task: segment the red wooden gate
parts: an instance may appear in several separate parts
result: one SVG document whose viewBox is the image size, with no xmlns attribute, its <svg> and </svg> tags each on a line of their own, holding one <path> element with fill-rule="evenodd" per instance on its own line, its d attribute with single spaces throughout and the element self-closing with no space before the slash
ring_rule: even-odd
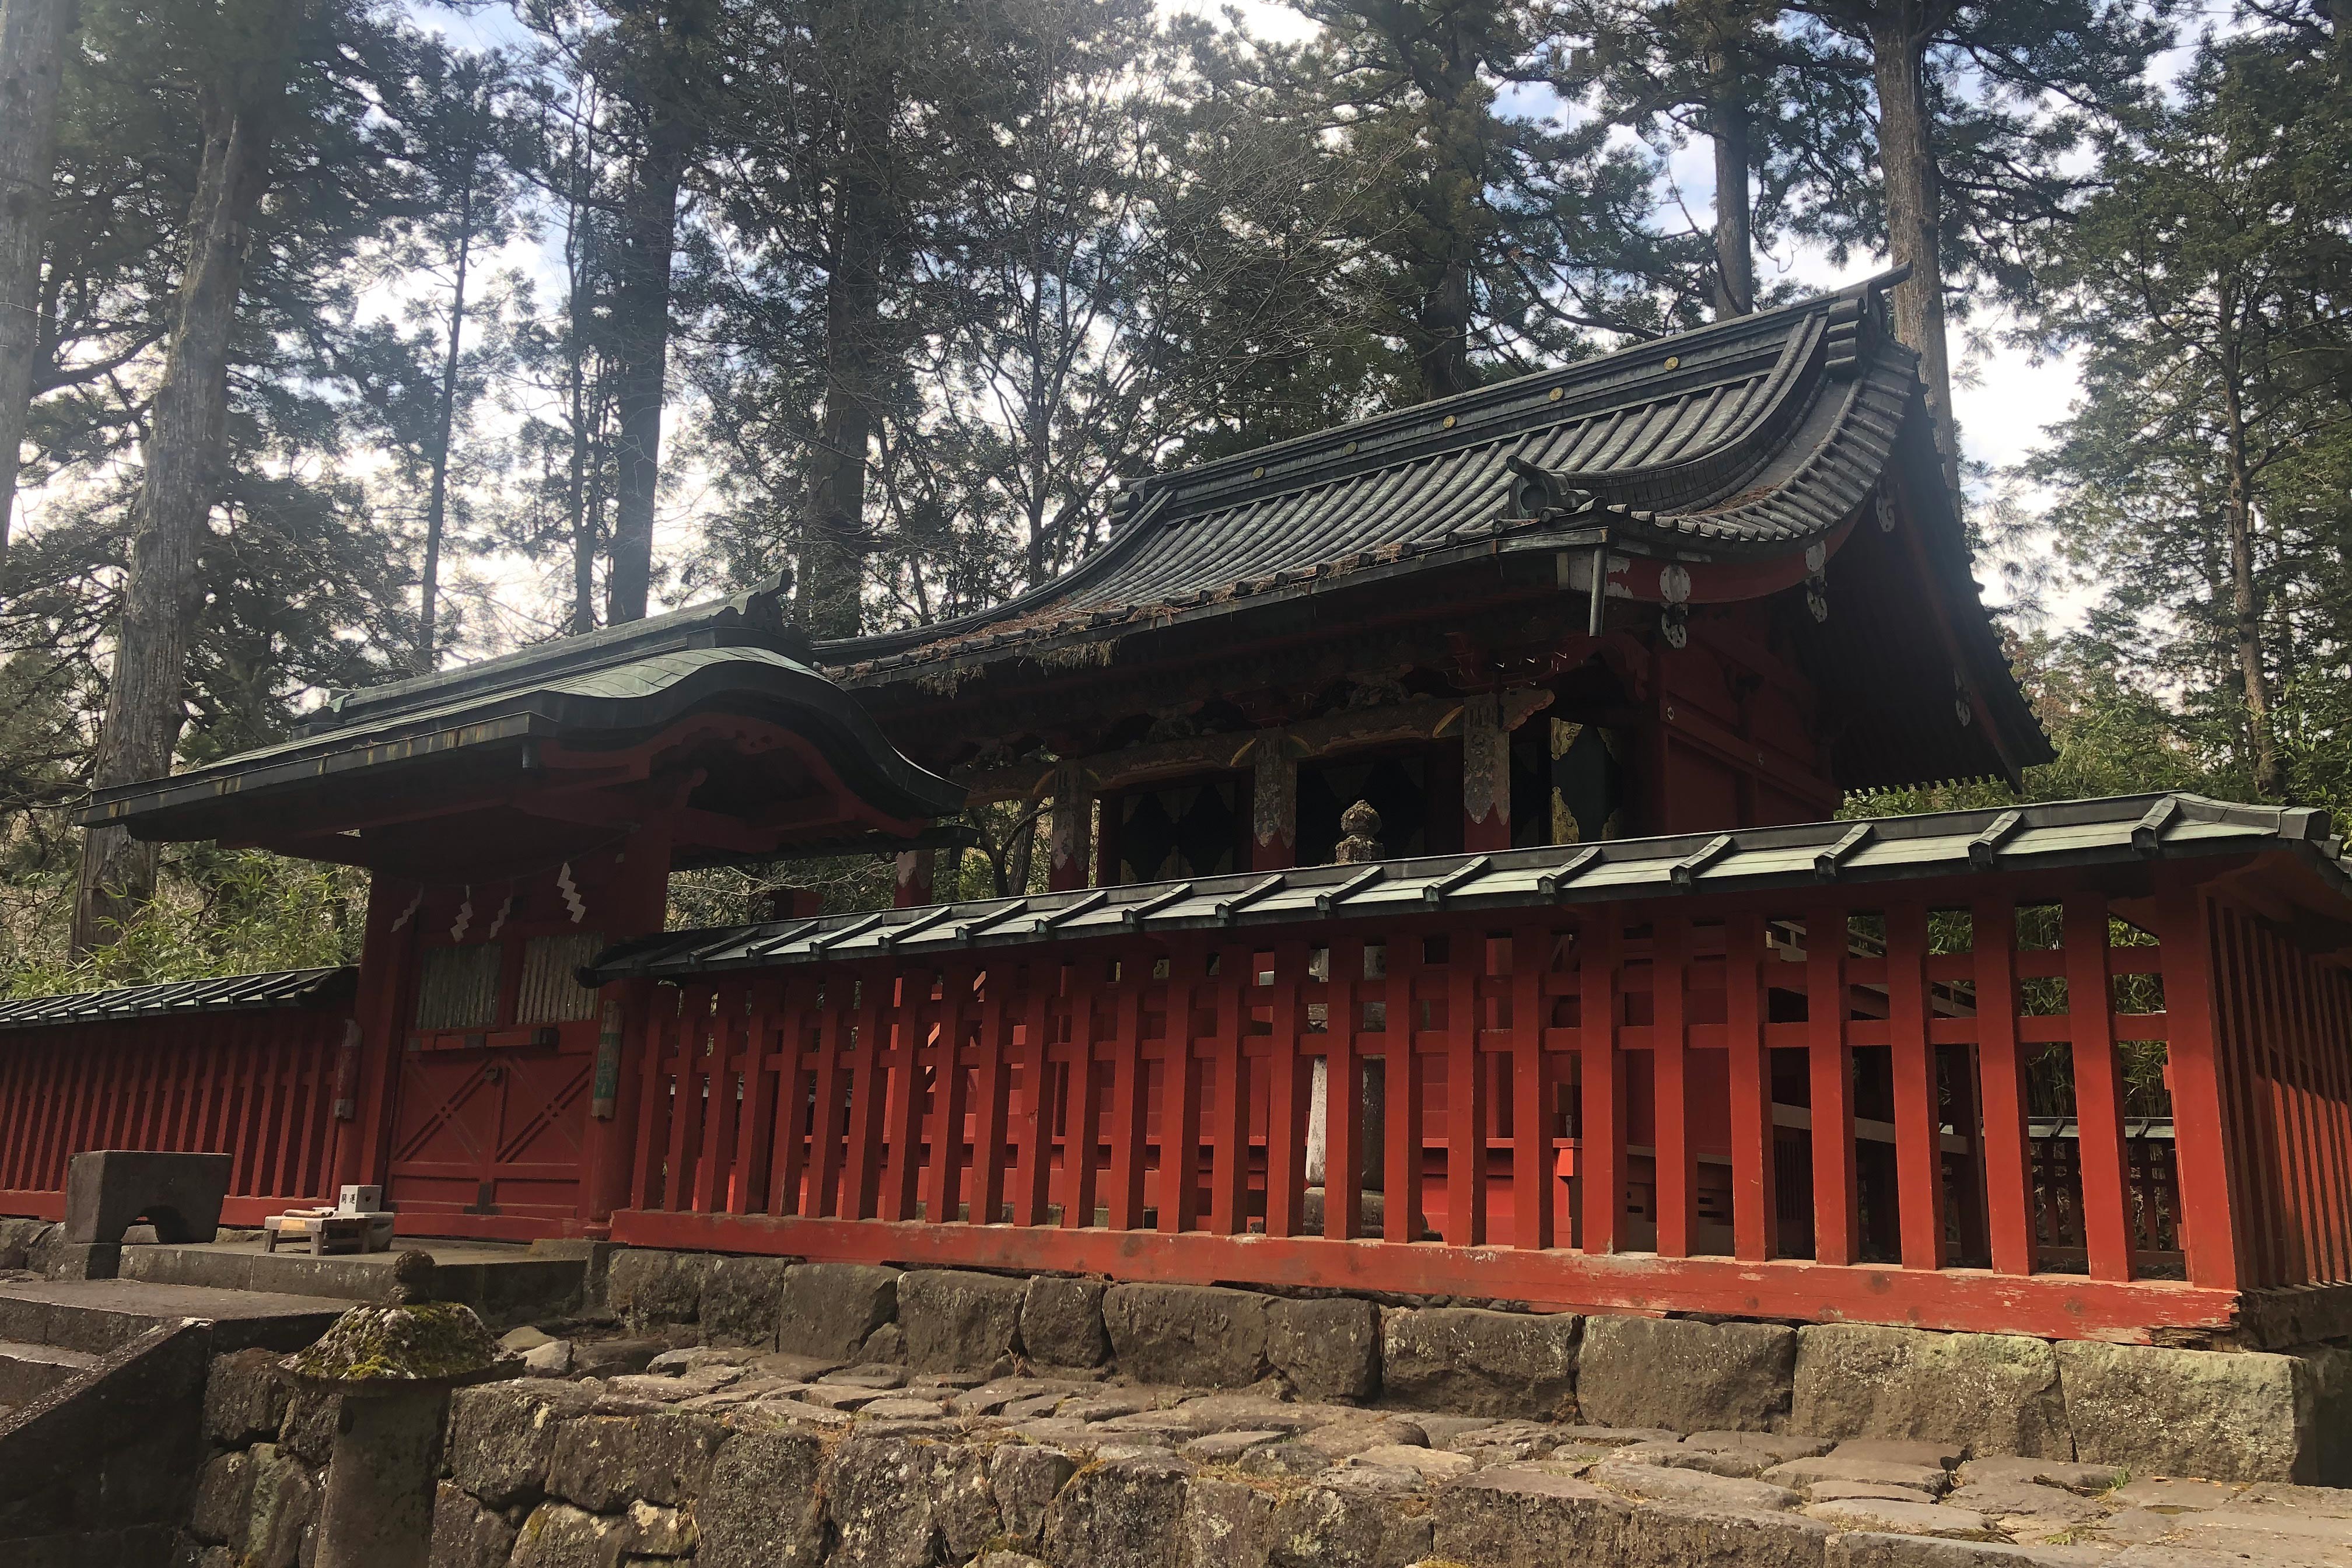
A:
<svg viewBox="0 0 2352 1568">
<path fill-rule="evenodd" d="M 604 939 L 557 921 L 528 926 L 509 923 L 491 941 L 428 942 L 422 951 L 402 1047 L 388 1172 L 388 1193 L 405 1233 L 520 1239 L 553 1234 L 579 1222 L 591 1084 L 598 1032 L 595 994 L 578 986 L 572 972 L 604 945 Z"/>
</svg>

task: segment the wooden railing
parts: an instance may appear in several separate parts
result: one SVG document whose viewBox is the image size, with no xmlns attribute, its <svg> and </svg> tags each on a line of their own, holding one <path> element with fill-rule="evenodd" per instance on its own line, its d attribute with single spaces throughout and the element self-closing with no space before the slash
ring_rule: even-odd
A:
<svg viewBox="0 0 2352 1568">
<path fill-rule="evenodd" d="M 630 1199 L 613 1226 L 621 1241 L 840 1258 L 1420 1291 L 1628 1310 L 1676 1310 L 2091 1335 L 2229 1323 L 2246 1287 L 2352 1279 L 2347 982 L 2185 881 L 2152 900 L 2034 886 L 1992 876 L 1789 900 L 1706 899 L 1072 941 L 922 959 L 740 971 L 633 992 L 641 1049 Z M 2029 1076 L 2070 1097 L 2064 1131 L 2029 1115 Z M 2170 1137 L 2153 1134 L 2150 1100 L 2169 1113 Z"/>
<path fill-rule="evenodd" d="M 332 1199 L 337 1058 L 346 1026 L 346 1010 L 304 1008 L 93 1020 L 0 1033 L 0 1213 L 63 1218 L 68 1160 L 76 1152 L 111 1148 L 228 1153 L 235 1156 L 224 1223 L 249 1226 L 290 1206 Z"/>
</svg>

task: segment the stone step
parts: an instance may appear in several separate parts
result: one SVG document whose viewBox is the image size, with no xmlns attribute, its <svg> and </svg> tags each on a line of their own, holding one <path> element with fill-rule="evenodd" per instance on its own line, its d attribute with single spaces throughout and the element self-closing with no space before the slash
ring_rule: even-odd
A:
<svg viewBox="0 0 2352 1568">
<path fill-rule="evenodd" d="M 341 1303 L 390 1300 L 392 1267 L 400 1252 L 413 1246 L 430 1251 L 436 1259 L 435 1293 L 443 1300 L 464 1302 L 497 1327 L 575 1314 L 583 1308 L 593 1273 L 610 1247 L 590 1242 L 542 1242 L 530 1245 L 436 1240 L 413 1241 L 404 1238 L 391 1251 L 318 1257 L 297 1251 L 265 1252 L 258 1239 L 126 1247 L 118 1273 L 122 1279 L 154 1284 L 335 1299 Z"/>
<path fill-rule="evenodd" d="M 346 1304 L 316 1297 L 153 1284 L 128 1279 L 32 1281 L 0 1284 L 0 1341 L 103 1355 L 159 1324 L 196 1318 L 216 1324 L 211 1342 L 215 1354 L 255 1345 L 289 1351 L 306 1345 L 333 1321 Z"/>
<path fill-rule="evenodd" d="M 0 1341 L 0 1405 L 12 1406 L 26 1403 L 72 1379 L 100 1358 L 95 1353 L 45 1344 Z"/>
</svg>

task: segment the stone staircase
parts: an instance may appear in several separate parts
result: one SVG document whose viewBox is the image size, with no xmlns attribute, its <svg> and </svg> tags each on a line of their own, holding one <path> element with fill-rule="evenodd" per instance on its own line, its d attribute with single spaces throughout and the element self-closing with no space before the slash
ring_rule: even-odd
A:
<svg viewBox="0 0 2352 1568">
<path fill-rule="evenodd" d="M 345 1303 L 320 1297 L 151 1284 L 131 1280 L 19 1280 L 0 1284 L 0 1563 L 39 1563 L 45 1568 L 163 1568 L 204 1457 L 202 1417 L 207 1369 L 215 1355 L 249 1348 L 281 1353 L 307 1344 L 338 1316 Z"/>
<path fill-rule="evenodd" d="M 95 1364 L 99 1357 L 93 1352 L 58 1346 L 0 1340 L 0 1420 L 14 1410 L 66 1384 Z"/>
</svg>

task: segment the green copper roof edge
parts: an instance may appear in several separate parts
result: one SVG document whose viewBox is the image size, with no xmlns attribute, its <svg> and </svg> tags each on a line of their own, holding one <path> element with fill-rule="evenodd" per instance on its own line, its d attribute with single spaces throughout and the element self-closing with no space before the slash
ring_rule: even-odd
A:
<svg viewBox="0 0 2352 1568">
<path fill-rule="evenodd" d="M 2352 929 L 2352 882 L 2322 815 L 2305 808 L 2249 806 L 2183 794 L 2149 795 L 1870 819 L 1872 847 L 1832 860 L 1826 879 L 1820 861 L 1860 824 L 1850 820 L 1494 852 L 1473 878 L 1460 877 L 1483 857 L 1460 855 L 1382 862 L 1383 879 L 1325 917 L 1312 900 L 1363 873 L 1363 866 L 1318 866 L 1287 871 L 1283 890 L 1224 920 L 1213 909 L 1264 880 L 1262 872 L 1192 879 L 1182 899 L 1170 900 L 1176 881 L 965 902 L 920 934 L 884 942 L 895 927 L 936 913 L 936 907 L 847 917 L 655 935 L 612 948 L 581 972 L 588 984 L 631 977 L 683 979 L 702 973 L 786 964 L 940 957 L 962 951 L 1110 936 L 1414 918 L 1433 912 L 1423 895 L 1441 887 L 1435 909 L 1496 914 L 1594 904 L 1803 889 L 1817 898 L 1833 889 L 1988 874 L 1971 847 L 2013 811 L 2019 818 L 1990 847 L 1995 872 L 2044 871 L 2284 850 L 2303 857 L 2344 903 Z M 1108 891 L 1110 899 L 1041 937 L 1031 920 L 1005 922 L 1002 932 L 980 929 L 1017 901 L 1027 916 L 1080 915 L 1069 906 Z M 2098 834 L 2086 843 L 2034 846 L 2037 833 Z M 1478 892 L 1478 883 L 1493 879 L 1521 880 L 1524 889 Z M 1704 851 L 1708 858 L 1683 886 L 1672 873 Z M 1546 897 L 1538 881 L 1549 871 L 1560 878 Z M 968 943 L 950 934 L 971 926 Z"/>
</svg>

